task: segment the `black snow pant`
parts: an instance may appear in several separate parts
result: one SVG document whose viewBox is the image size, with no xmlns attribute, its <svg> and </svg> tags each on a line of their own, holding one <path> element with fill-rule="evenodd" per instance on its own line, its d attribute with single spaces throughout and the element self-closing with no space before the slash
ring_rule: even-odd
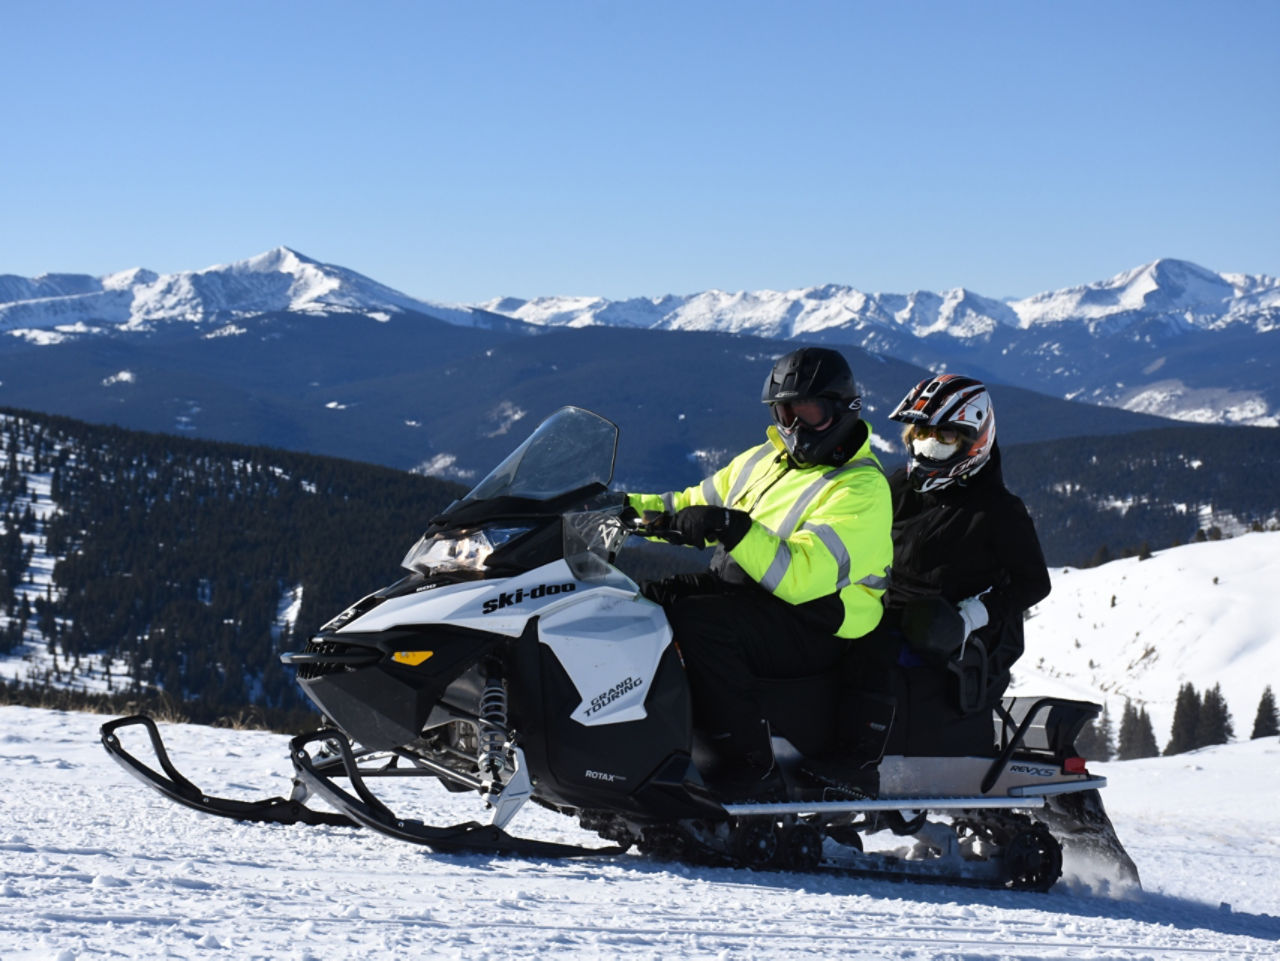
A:
<svg viewBox="0 0 1280 961">
<path fill-rule="evenodd" d="M 944 667 L 926 663 L 912 655 L 904 637 L 891 616 L 887 615 L 878 628 L 855 643 L 853 654 L 846 662 L 845 679 L 850 688 L 895 699 L 896 711 L 885 753 L 913 756 L 994 756 L 995 727 L 993 711 L 987 706 L 973 713 L 961 710 L 957 676 Z M 1002 689 L 991 695 L 997 701 Z"/>
<path fill-rule="evenodd" d="M 846 640 L 815 629 L 789 604 L 754 585 L 731 584 L 712 574 L 681 575 L 645 585 L 643 594 L 664 606 L 685 665 L 691 692 L 694 725 L 723 761 L 746 768 L 767 768 L 773 762 L 767 727 L 757 695 L 759 679 L 793 679 L 832 670 L 840 661 L 849 644 Z"/>
</svg>

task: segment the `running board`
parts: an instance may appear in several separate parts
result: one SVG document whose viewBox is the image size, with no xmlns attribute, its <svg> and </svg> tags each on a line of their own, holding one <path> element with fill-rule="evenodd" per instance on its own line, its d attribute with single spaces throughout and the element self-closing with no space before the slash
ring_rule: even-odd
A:
<svg viewBox="0 0 1280 961">
<path fill-rule="evenodd" d="M 724 810 L 731 815 L 787 814 L 791 815 L 891 811 L 927 811 L 1001 809 L 1027 809 L 1039 806 L 1036 802 L 1048 796 L 1096 789 L 1106 785 L 1105 778 L 1091 777 L 1074 781 L 1042 785 L 1028 785 L 1011 788 L 1006 796 L 959 796 L 937 797 L 909 796 L 889 797 L 867 800 L 852 800 L 743 803 L 724 805 Z"/>
<path fill-rule="evenodd" d="M 278 797 L 249 801 L 224 798 L 208 795 L 181 774 L 170 760 L 155 722 L 147 715 L 134 715 L 117 719 L 102 725 L 100 732 L 102 743 L 108 754 L 138 780 L 178 803 L 202 812 L 235 820 L 267 823 L 342 826 L 357 826 L 353 820 L 339 813 L 315 811 L 305 806 L 300 800 Z M 164 774 L 149 766 L 124 749 L 116 733 L 121 728 L 141 725 L 148 734 L 153 751 Z"/>
</svg>

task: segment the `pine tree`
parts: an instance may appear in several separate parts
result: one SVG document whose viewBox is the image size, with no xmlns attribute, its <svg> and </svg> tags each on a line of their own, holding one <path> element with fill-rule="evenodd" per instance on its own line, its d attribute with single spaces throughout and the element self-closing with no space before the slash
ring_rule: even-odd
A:
<svg viewBox="0 0 1280 961">
<path fill-rule="evenodd" d="M 1134 707 L 1132 701 L 1125 700 L 1124 709 L 1120 714 L 1120 732 L 1116 739 L 1116 760 L 1124 761 L 1133 760 L 1134 726 L 1138 718 L 1138 711 Z"/>
<path fill-rule="evenodd" d="M 1165 756 L 1183 753 L 1197 747 L 1197 730 L 1201 708 L 1201 698 L 1191 683 L 1187 682 L 1179 690 L 1176 701 L 1170 739 L 1164 751 Z"/>
<path fill-rule="evenodd" d="M 1127 700 L 1122 718 L 1116 758 L 1123 760 L 1128 760 L 1160 756 L 1160 752 L 1154 734 L 1150 718 L 1145 708 L 1137 709 Z"/>
<path fill-rule="evenodd" d="M 1280 735 L 1280 714 L 1277 710 L 1277 704 L 1271 687 L 1269 684 L 1264 690 L 1258 707 L 1250 739 Z"/>
<path fill-rule="evenodd" d="M 1117 751 L 1116 756 L 1118 760 L 1129 760 L 1135 758 L 1137 712 L 1130 701 L 1126 699 L 1121 719 L 1117 741 Z"/>
<path fill-rule="evenodd" d="M 1232 720 L 1219 684 L 1215 685 L 1205 692 L 1198 718 L 1195 737 L 1197 747 L 1228 743 L 1234 735 Z"/>
<path fill-rule="evenodd" d="M 1113 755 L 1112 746 L 1112 726 L 1107 706 L 1104 702 L 1102 714 L 1091 719 L 1084 725 L 1075 741 L 1075 747 L 1078 754 L 1087 760 L 1105 761 L 1110 760 Z"/>
<path fill-rule="evenodd" d="M 1145 707 L 1138 711 L 1136 757 L 1143 758 L 1158 757 L 1160 753 L 1150 717 Z"/>
</svg>

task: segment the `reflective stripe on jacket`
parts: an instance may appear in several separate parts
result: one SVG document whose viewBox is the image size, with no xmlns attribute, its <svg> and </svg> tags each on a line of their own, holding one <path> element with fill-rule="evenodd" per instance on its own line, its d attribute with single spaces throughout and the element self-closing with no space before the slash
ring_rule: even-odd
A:
<svg viewBox="0 0 1280 961">
<path fill-rule="evenodd" d="M 843 638 L 861 637 L 877 625 L 882 613 L 881 600 L 892 558 L 892 509 L 887 480 L 870 446 L 871 432 L 869 425 L 866 439 L 852 458 L 841 466 L 819 465 L 799 467 L 792 463 L 774 427 L 768 429 L 768 442 L 744 452 L 700 485 L 660 495 L 631 494 L 628 501 L 637 511 L 660 510 L 673 513 L 692 505 L 708 504 L 746 511 L 754 523 L 728 555 L 753 580 L 782 600 L 798 605 L 837 593 L 845 617 L 835 633 Z"/>
</svg>

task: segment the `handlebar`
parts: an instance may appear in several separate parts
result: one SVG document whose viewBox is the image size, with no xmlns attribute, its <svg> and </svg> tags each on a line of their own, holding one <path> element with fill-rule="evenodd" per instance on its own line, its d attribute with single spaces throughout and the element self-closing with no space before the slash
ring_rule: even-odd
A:
<svg viewBox="0 0 1280 961">
<path fill-rule="evenodd" d="M 690 546 L 688 540 L 672 526 L 673 514 L 660 511 L 646 511 L 641 515 L 628 507 L 620 516 L 630 535 L 660 540 L 678 546 Z"/>
</svg>

